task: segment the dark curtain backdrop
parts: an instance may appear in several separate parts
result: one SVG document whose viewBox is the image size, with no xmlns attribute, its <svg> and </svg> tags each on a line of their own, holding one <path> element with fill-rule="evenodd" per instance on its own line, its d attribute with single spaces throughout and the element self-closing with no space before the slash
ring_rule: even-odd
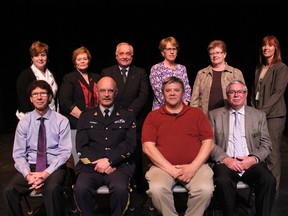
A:
<svg viewBox="0 0 288 216">
<path fill-rule="evenodd" d="M 180 44 L 180 51 L 176 62 L 183 64 L 187 67 L 191 86 L 198 70 L 209 65 L 209 57 L 206 50 L 208 43 L 215 39 L 222 39 L 227 43 L 228 53 L 226 60 L 229 64 L 242 70 L 249 88 L 251 87 L 254 75 L 254 69 L 258 59 L 258 54 L 261 40 L 265 35 L 270 34 L 277 36 L 281 44 L 283 61 L 288 64 L 287 11 L 283 5 L 273 1 L 269 4 L 246 4 L 242 1 L 233 1 L 233 3 L 198 1 L 165 1 L 161 0 L 152 2 L 142 1 L 125 2 L 103 1 L 68 1 L 64 0 L 57 3 L 50 1 L 41 2 L 27 1 L 21 3 L 10 1 L 2 4 L 0 16 L 1 20 L 1 66 L 2 70 L 0 92 L 1 101 L 0 110 L 0 133 L 7 133 L 14 132 L 17 122 L 15 114 L 18 104 L 16 92 L 16 79 L 21 70 L 30 66 L 31 61 L 28 50 L 33 41 L 38 40 L 46 43 L 50 46 L 49 63 L 49 68 L 56 73 L 58 83 L 60 86 L 63 75 L 73 70 L 71 59 L 73 50 L 82 45 L 88 47 L 92 54 L 92 62 L 90 70 L 99 73 L 102 68 L 115 64 L 115 48 L 118 43 L 124 41 L 130 42 L 134 47 L 135 52 L 133 63 L 146 69 L 148 74 L 152 65 L 163 60 L 157 47 L 161 38 L 174 35 Z"/>
</svg>

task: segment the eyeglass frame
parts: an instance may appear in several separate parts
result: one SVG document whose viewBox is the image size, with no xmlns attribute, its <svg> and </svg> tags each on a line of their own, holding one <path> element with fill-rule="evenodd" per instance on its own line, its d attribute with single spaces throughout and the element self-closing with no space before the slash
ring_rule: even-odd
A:
<svg viewBox="0 0 288 216">
<path fill-rule="evenodd" d="M 246 93 L 248 91 L 244 90 L 236 90 L 238 91 L 233 90 L 229 90 L 228 92 L 227 90 L 227 94 L 228 94 L 232 95 L 233 93 L 233 95 L 237 93 L 238 94 L 242 94 L 242 95 Z"/>
<path fill-rule="evenodd" d="M 50 94 L 47 92 L 33 92 L 35 93 L 31 93 L 31 97 L 33 98 L 37 98 L 40 94 L 41 97 L 46 97 Z"/>
</svg>

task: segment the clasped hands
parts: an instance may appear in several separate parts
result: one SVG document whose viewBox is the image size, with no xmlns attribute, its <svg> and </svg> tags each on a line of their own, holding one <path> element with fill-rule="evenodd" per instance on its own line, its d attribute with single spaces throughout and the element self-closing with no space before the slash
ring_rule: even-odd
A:
<svg viewBox="0 0 288 216">
<path fill-rule="evenodd" d="M 91 162 L 91 164 L 95 164 L 94 170 L 100 173 L 103 173 L 110 174 L 116 170 L 117 169 L 111 166 L 108 158 L 102 158 L 100 159 L 99 159 L 95 161 Z"/>
<path fill-rule="evenodd" d="M 39 191 L 44 184 L 45 179 L 50 175 L 46 172 L 44 171 L 42 172 L 31 172 L 26 176 L 26 180 L 27 180 L 29 185 L 32 185 L 29 188 L 29 189 Z"/>
<path fill-rule="evenodd" d="M 193 178 L 196 172 L 196 171 L 193 166 L 194 165 L 189 164 L 186 164 L 182 165 L 173 165 L 172 168 L 172 175 L 174 179 L 178 179 L 180 181 L 187 183 Z"/>
<path fill-rule="evenodd" d="M 224 164 L 229 168 L 239 173 L 240 173 L 246 170 L 252 166 L 253 165 L 257 163 L 255 157 L 247 156 L 243 157 L 236 157 L 238 158 L 227 157 L 222 160 L 223 165 Z"/>
</svg>

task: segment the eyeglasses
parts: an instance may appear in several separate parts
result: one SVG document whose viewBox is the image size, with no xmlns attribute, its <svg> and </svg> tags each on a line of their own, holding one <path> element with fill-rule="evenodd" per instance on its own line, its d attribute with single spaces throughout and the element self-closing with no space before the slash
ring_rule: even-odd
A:
<svg viewBox="0 0 288 216">
<path fill-rule="evenodd" d="M 165 48 L 165 50 L 170 52 L 173 51 L 173 52 L 179 50 L 176 48 Z"/>
<path fill-rule="evenodd" d="M 247 92 L 243 90 L 236 90 L 238 91 L 234 90 L 229 90 L 231 91 L 226 92 L 231 95 L 233 94 L 233 95 L 237 93 L 238 94 L 244 94 Z"/>
<path fill-rule="evenodd" d="M 48 95 L 48 93 L 46 92 L 34 92 L 36 93 L 32 93 L 31 95 L 33 98 L 37 98 L 39 94 L 41 97 L 47 97 Z"/>
<path fill-rule="evenodd" d="M 219 55 L 223 53 L 223 52 L 224 51 L 220 52 L 209 53 L 210 56 Z"/>
</svg>

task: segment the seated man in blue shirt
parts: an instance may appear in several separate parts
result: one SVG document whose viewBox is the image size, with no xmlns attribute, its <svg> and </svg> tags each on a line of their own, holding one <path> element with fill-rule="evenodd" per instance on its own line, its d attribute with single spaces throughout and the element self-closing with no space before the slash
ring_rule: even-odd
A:
<svg viewBox="0 0 288 216">
<path fill-rule="evenodd" d="M 13 150 L 13 158 L 15 162 L 15 167 L 18 172 L 13 177 L 5 188 L 4 193 L 4 198 L 7 209 L 9 215 L 14 215 L 16 216 L 23 215 L 21 208 L 21 195 L 27 195 L 35 189 L 36 194 L 40 189 L 43 194 L 47 215 L 52 216 L 64 215 L 62 191 L 62 187 L 65 181 L 66 171 L 66 165 L 65 164 L 71 153 L 72 148 L 70 127 L 68 119 L 55 111 L 49 108 L 49 104 L 53 97 L 53 92 L 49 84 L 43 80 L 36 80 L 29 85 L 27 93 L 30 97 L 30 101 L 34 106 L 34 110 L 21 119 L 18 123 L 15 134 Z M 37 159 L 39 151 L 38 144 L 38 139 L 40 132 L 38 133 L 41 118 L 44 118 L 44 140 L 45 146 L 41 156 L 45 155 L 43 169 L 38 169 L 39 163 Z"/>
</svg>

